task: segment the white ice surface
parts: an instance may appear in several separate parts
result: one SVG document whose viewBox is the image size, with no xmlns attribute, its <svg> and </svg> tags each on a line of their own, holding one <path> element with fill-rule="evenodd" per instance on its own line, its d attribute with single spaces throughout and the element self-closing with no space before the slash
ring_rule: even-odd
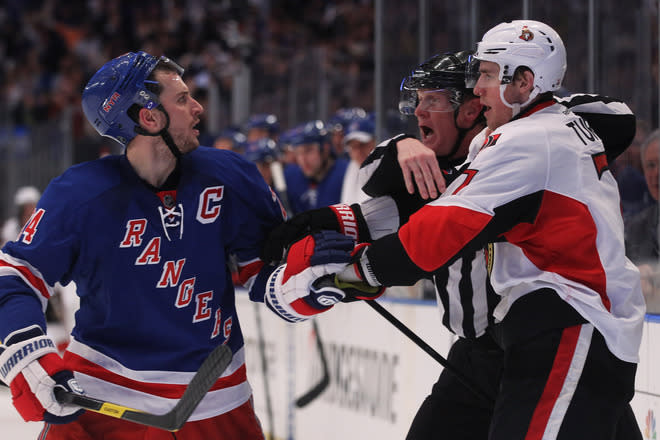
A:
<svg viewBox="0 0 660 440">
<path fill-rule="evenodd" d="M 8 388 L 1 386 L 0 389 L 0 439 L 5 440 L 36 440 L 43 426 L 43 422 L 25 422 L 20 416 L 11 403 L 11 396 Z"/>
</svg>

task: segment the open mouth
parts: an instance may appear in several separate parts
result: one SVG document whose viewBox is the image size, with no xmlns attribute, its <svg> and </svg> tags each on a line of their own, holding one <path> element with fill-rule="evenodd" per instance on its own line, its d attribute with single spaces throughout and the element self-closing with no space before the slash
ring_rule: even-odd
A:
<svg viewBox="0 0 660 440">
<path fill-rule="evenodd" d="M 420 124 L 419 129 L 423 137 L 425 138 L 433 134 L 433 129 L 427 126 L 421 125 Z"/>
</svg>

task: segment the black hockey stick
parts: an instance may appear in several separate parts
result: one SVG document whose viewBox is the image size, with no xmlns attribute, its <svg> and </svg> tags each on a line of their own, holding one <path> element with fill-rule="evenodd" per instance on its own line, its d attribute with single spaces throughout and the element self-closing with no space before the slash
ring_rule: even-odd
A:
<svg viewBox="0 0 660 440">
<path fill-rule="evenodd" d="M 317 384 L 304 394 L 295 400 L 296 407 L 301 408 L 307 405 L 323 393 L 324 390 L 328 387 L 330 380 L 329 370 L 323 344 L 322 343 L 317 322 L 314 318 L 312 321 L 313 328 L 315 335 L 317 347 L 319 354 L 323 371 L 321 380 Z"/>
<path fill-rule="evenodd" d="M 490 404 L 494 399 L 486 393 L 477 385 L 449 362 L 409 328 L 388 311 L 380 304 L 374 300 L 364 300 L 368 305 L 391 323 L 440 364 L 455 375 L 458 380 L 467 388 Z"/>
<path fill-rule="evenodd" d="M 73 404 L 85 409 L 100 413 L 108 416 L 158 428 L 169 431 L 177 431 L 183 426 L 210 388 L 216 381 L 231 362 L 232 358 L 232 351 L 227 345 L 220 345 L 207 357 L 186 388 L 181 398 L 171 410 L 164 414 L 153 414 L 134 409 L 121 405 L 67 391 L 61 388 L 55 388 L 54 392 L 58 402 L 63 403 Z"/>
<path fill-rule="evenodd" d="M 494 399 L 485 392 L 476 384 L 436 351 L 428 344 L 409 328 L 388 311 L 380 304 L 374 300 L 364 300 L 368 305 L 386 319 L 411 340 L 445 368 L 455 375 L 458 380 L 467 388 L 487 402 L 492 403 Z M 322 283 L 331 283 L 336 287 L 340 289 L 349 289 L 373 295 L 382 288 L 369 285 L 363 282 L 352 282 L 340 281 L 336 276 L 330 281 L 327 279 L 323 279 Z"/>
</svg>

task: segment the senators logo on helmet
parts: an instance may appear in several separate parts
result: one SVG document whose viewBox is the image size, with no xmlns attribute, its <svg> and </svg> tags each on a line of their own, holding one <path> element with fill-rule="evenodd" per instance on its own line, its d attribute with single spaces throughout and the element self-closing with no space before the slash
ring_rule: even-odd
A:
<svg viewBox="0 0 660 440">
<path fill-rule="evenodd" d="M 534 36 L 534 35 L 529 29 L 527 26 L 523 26 L 521 34 L 518 38 L 523 40 L 525 41 L 529 41 L 533 40 Z"/>
</svg>

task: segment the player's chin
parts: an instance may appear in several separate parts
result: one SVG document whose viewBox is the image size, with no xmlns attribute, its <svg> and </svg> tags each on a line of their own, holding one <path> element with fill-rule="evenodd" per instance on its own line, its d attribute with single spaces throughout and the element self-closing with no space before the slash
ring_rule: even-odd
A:
<svg viewBox="0 0 660 440">
<path fill-rule="evenodd" d="M 194 150 L 199 147 L 200 143 L 197 137 L 193 137 L 186 142 L 181 150 L 183 154 L 187 153 Z"/>
</svg>

